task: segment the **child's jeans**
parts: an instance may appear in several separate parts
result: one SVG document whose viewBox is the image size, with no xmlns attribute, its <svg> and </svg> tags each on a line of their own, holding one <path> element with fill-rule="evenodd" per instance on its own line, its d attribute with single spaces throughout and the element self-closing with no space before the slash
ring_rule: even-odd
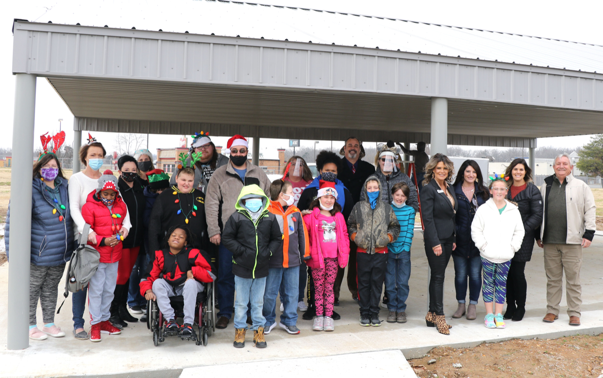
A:
<svg viewBox="0 0 603 378">
<path fill-rule="evenodd" d="M 248 305 L 251 304 L 251 318 L 253 323 L 251 330 L 257 330 L 259 327 L 263 327 L 266 321 L 263 315 L 263 303 L 267 277 L 253 279 L 234 276 L 236 296 L 234 320 L 234 325 L 236 329 L 247 329 L 246 317 L 247 318 Z"/>
<path fill-rule="evenodd" d="M 315 268 L 311 270 L 314 286 L 315 294 L 314 296 L 315 300 L 316 316 L 323 316 L 331 317 L 333 313 L 334 300 L 335 300 L 333 287 L 335 282 L 338 270 L 338 262 L 336 258 L 326 258 L 324 261 L 324 268 Z"/>
<path fill-rule="evenodd" d="M 482 257 L 483 271 L 483 301 L 486 303 L 490 303 L 495 300 L 497 304 L 504 304 L 506 297 L 506 284 L 508 273 L 511 264 L 511 260 L 504 263 L 493 263 L 487 260 Z"/>
<path fill-rule="evenodd" d="M 116 284 L 118 268 L 118 262 L 113 263 L 100 263 L 96 272 L 90 280 L 88 290 L 89 304 L 90 324 L 93 325 L 109 320 L 110 316 L 110 308 L 114 295 Z"/>
<path fill-rule="evenodd" d="M 299 276 L 300 267 L 292 267 L 290 268 L 270 268 L 266 283 L 263 308 L 263 315 L 266 319 L 265 328 L 271 326 L 276 320 L 276 299 L 279 292 L 279 288 L 282 288 L 281 293 L 281 300 L 284 306 L 284 310 L 280 318 L 282 323 L 288 326 L 296 325 L 298 316 L 297 311 Z"/>
<path fill-rule="evenodd" d="M 153 281 L 152 290 L 157 298 L 157 304 L 161 312 L 167 321 L 175 319 L 175 314 L 170 302 L 170 297 L 181 295 L 183 296 L 184 304 L 183 308 L 184 316 L 183 323 L 193 325 L 195 316 L 195 310 L 197 294 L 203 291 L 204 289 L 203 285 L 194 279 L 187 279 L 183 284 L 176 287 L 175 288 L 162 278 Z"/>
<path fill-rule="evenodd" d="M 409 295 L 409 286 L 408 284 L 411 272 L 411 268 L 410 251 L 403 251 L 397 254 L 390 252 L 388 254 L 387 269 L 385 275 L 385 283 L 387 296 L 389 300 L 388 305 L 388 310 L 396 312 L 405 312 L 406 308 L 406 301 Z"/>
</svg>

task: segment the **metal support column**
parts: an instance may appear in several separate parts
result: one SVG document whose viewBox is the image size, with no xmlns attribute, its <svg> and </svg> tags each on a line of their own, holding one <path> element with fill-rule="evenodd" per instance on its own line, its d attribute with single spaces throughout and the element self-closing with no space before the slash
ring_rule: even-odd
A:
<svg viewBox="0 0 603 378">
<path fill-rule="evenodd" d="M 437 153 L 447 154 L 447 140 L 448 118 L 448 104 L 446 98 L 431 98 L 431 146 L 430 153 L 432 156 Z"/>
<path fill-rule="evenodd" d="M 10 257 L 8 287 L 8 305 L 7 346 L 9 350 L 26 349 L 29 345 L 29 295 L 30 257 L 31 247 L 29 242 L 22 242 L 31 240 L 32 187 L 31 182 L 35 110 L 36 84 L 36 76 L 29 74 L 16 74 L 12 152 L 13 162 L 11 173 L 10 230 L 12 236 L 10 246 Z"/>
<path fill-rule="evenodd" d="M 410 161 L 411 159 L 411 155 L 404 153 L 403 159 L 405 160 L 403 161 Z M 410 142 L 406 142 L 405 141 L 404 146 L 406 149 L 406 150 L 410 150 Z M 404 163 L 404 172 L 408 172 L 408 163 Z"/>
<path fill-rule="evenodd" d="M 252 164 L 256 165 L 257 167 L 259 164 L 260 142 L 260 139 L 258 136 L 254 137 L 253 138 L 253 143 L 252 160 Z"/>
<path fill-rule="evenodd" d="M 534 177 L 535 175 L 536 170 L 535 167 L 535 149 L 534 147 L 530 147 L 529 150 L 529 159 L 528 164 L 529 166 L 532 170 Z"/>
<path fill-rule="evenodd" d="M 80 172 L 81 169 L 79 156 L 79 152 L 81 148 L 81 137 L 82 133 L 81 130 L 75 130 L 75 126 L 77 122 L 77 118 L 74 117 L 74 129 L 73 152 L 73 174 Z"/>
</svg>

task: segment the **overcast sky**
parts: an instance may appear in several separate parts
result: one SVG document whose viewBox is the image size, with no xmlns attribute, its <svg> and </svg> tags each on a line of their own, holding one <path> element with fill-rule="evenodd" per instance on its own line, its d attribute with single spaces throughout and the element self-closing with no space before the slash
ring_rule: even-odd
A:
<svg viewBox="0 0 603 378">
<path fill-rule="evenodd" d="M 603 4 L 601 0 L 562 2 L 535 0 L 482 1 L 470 0 L 465 1 L 435 0 L 428 1 L 378 0 L 367 1 L 347 0 L 254 0 L 259 3 L 285 5 L 398 18 L 410 20 L 501 31 L 597 44 L 603 46 L 603 34 L 600 27 Z M 0 45 L 4 53 L 0 59 L 0 85 L 3 90 L 0 96 L 0 114 L 2 114 L 0 147 L 12 146 L 14 79 L 12 72 L 12 37 L 11 28 L 14 17 L 32 21 L 43 21 L 61 18 L 75 18 L 68 23 L 78 23 L 77 16 L 70 14 L 64 9 L 75 8 L 81 9 L 85 2 L 72 0 L 23 0 L 4 2 L 0 16 Z M 35 147 L 39 145 L 38 136 L 48 131 L 55 132 L 59 129 L 59 119 L 63 120 L 62 127 L 67 133 L 68 144 L 72 140 L 73 116 L 63 101 L 45 79 L 38 79 L 37 83 Z M 119 11 L 115 13 L 115 19 L 107 19 L 104 15 L 95 25 L 116 25 L 125 19 L 132 20 L 132 26 L 138 20 L 144 19 L 144 11 L 147 4 L 160 2 L 156 0 L 127 0 L 128 8 L 124 10 L 119 5 L 123 1 L 111 0 L 98 0 L 93 3 L 115 4 Z M 546 138 L 538 140 L 538 146 L 580 146 L 589 141 L 589 136 L 578 137 Z M 168 148 L 178 144 L 179 136 L 150 135 L 149 146 L 154 153 L 156 148 Z M 96 133 L 95 137 L 112 152 L 115 136 L 107 133 Z M 277 148 L 288 146 L 288 140 L 271 139 L 262 143 L 263 147 Z M 171 0 L 170 6 L 185 8 L 192 0 Z M 330 140 L 318 143 L 318 149 L 331 147 Z M 218 145 L 225 145 L 226 138 L 215 137 L 214 142 Z M 302 141 L 302 146 L 312 146 L 314 141 Z M 333 145 L 336 149 L 342 145 L 342 141 L 335 141 Z"/>
</svg>

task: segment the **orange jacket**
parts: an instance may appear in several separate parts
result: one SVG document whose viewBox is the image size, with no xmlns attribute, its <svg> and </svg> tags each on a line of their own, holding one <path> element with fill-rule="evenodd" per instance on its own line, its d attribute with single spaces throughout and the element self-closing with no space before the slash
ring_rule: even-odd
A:
<svg viewBox="0 0 603 378">
<path fill-rule="evenodd" d="M 278 201 L 271 201 L 268 211 L 275 215 L 282 233 L 283 233 L 283 242 L 280 249 L 270 257 L 270 268 L 287 268 L 299 266 L 302 259 L 307 260 L 310 256 L 310 250 L 308 233 L 301 213 L 296 206 L 289 206 L 285 211 Z"/>
</svg>

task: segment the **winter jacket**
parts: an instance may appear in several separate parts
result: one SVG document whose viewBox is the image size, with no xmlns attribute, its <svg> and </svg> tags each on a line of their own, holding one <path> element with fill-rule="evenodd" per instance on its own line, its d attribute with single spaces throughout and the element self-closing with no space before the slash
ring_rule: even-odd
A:
<svg viewBox="0 0 603 378">
<path fill-rule="evenodd" d="M 487 260 L 493 263 L 503 263 L 512 259 L 515 253 L 521 246 L 523 238 L 525 233 L 520 213 L 516 205 L 506 200 L 506 206 L 501 214 L 493 199 L 489 199 L 484 205 L 478 208 L 471 226 L 472 233 L 471 234 L 476 246 L 480 251 L 480 255 Z"/>
<path fill-rule="evenodd" d="M 387 253 L 387 247 L 390 242 L 398 239 L 400 232 L 400 225 L 396 216 L 390 204 L 387 204 L 382 201 L 378 201 L 374 211 L 368 200 L 360 200 L 354 207 L 347 222 L 348 229 L 351 239 L 358 247 L 357 252 L 365 252 L 369 254 L 380 253 Z M 361 198 L 367 198 L 366 183 L 371 180 L 378 180 L 380 191 L 383 189 L 376 175 L 372 175 L 366 180 L 361 193 Z"/>
<path fill-rule="evenodd" d="M 235 205 L 243 187 L 244 183 L 234 169 L 231 162 L 217 169 L 213 174 L 206 191 L 206 203 L 205 205 L 208 228 L 208 236 L 212 237 L 220 234 L 222 229 L 231 215 L 236 211 Z M 271 182 L 264 172 L 260 167 L 254 165 L 248 161 L 247 164 L 247 169 L 245 177 L 251 177 L 259 180 L 261 189 L 268 195 Z"/>
<path fill-rule="evenodd" d="M 454 244 L 456 241 L 456 229 L 455 214 L 458 209 L 458 199 L 457 201 L 453 185 L 447 185 L 448 193 L 456 200 L 453 207 L 446 194 L 440 188 L 434 178 L 427 184 L 422 187 L 420 195 L 424 228 L 424 241 L 426 250 L 430 251 L 436 246 L 440 245 L 442 240 L 446 240 L 452 237 Z"/>
<path fill-rule="evenodd" d="M 203 169 L 196 164 L 195 171 L 195 175 L 194 180 L 193 187 L 200 190 L 205 193 L 209 180 L 204 179 Z M 213 172 L 220 167 L 229 163 L 229 159 L 226 155 L 219 154 L 216 163 L 216 167 L 211 174 L 213 178 Z M 175 171 L 172 175 L 170 179 L 170 185 L 176 185 L 176 178 L 179 170 L 177 166 Z M 189 166 L 191 159 L 189 156 L 186 161 L 186 165 Z M 215 150 L 214 153 L 218 153 Z M 208 167 L 210 170 L 212 168 Z"/>
<path fill-rule="evenodd" d="M 403 182 L 410 187 L 410 194 L 406 204 L 412 207 L 417 211 L 419 210 L 417 195 L 417 191 L 415 186 L 407 175 L 401 171 L 398 171 L 386 176 L 381 172 L 380 168 L 377 168 L 375 175 L 378 178 L 382 188 L 380 194 L 381 200 L 387 204 L 392 204 L 393 198 L 391 191 L 392 187 L 399 182 Z M 367 200 L 363 190 L 361 194 L 361 200 Z"/>
<path fill-rule="evenodd" d="M 233 255 L 233 274 L 242 278 L 262 278 L 267 276 L 269 271 L 269 262 L 271 255 L 275 255 L 281 246 L 282 237 L 276 217 L 268 211 L 269 201 L 263 190 L 258 185 L 252 185 L 244 186 L 236 202 L 236 212 L 231 215 L 225 225 L 222 234 L 222 243 Z M 260 210 L 261 214 L 255 222 L 242 202 L 244 199 L 261 197 L 264 205 Z"/>
<path fill-rule="evenodd" d="M 156 198 L 151 215 L 148 232 L 149 238 L 149 251 L 155 251 L 160 250 L 167 232 L 172 226 L 187 226 L 192 234 L 193 240 L 188 242 L 190 246 L 207 252 L 209 241 L 207 234 L 207 226 L 205 217 L 204 200 L 203 193 L 199 190 L 195 189 L 191 192 L 187 193 L 181 193 L 176 186 L 166 189 Z"/>
<path fill-rule="evenodd" d="M 65 206 L 63 221 L 59 221 L 59 213 L 53 214 L 54 202 L 49 192 L 45 189 L 46 185 L 38 178 L 34 178 L 32 182 L 32 210 L 31 233 L 31 263 L 38 266 L 57 266 L 68 262 L 74 249 L 73 224 L 70 211 L 67 180 L 56 177 L 54 187 L 58 189 L 62 204 Z M 11 210 L 9 205 L 4 232 L 7 259 L 9 258 L 10 246 L 10 232 Z M 20 242 L 17 235 L 15 241 Z"/>
<path fill-rule="evenodd" d="M 542 195 L 534 183 L 529 182 L 524 190 L 519 193 L 513 198 L 511 198 L 511 191 L 508 192 L 507 199 L 517 203 L 524 227 L 525 235 L 521 247 L 514 256 L 513 261 L 522 262 L 526 262 L 531 260 L 532 253 L 535 239 L 538 235 L 538 230 L 542 222 L 543 210 Z"/>
<path fill-rule="evenodd" d="M 148 229 L 153 208 L 156 200 L 160 193 L 153 193 L 147 185 L 144 189 L 143 193 L 145 197 L 145 209 L 143 217 L 143 222 L 146 233 Z M 165 190 L 171 190 L 170 188 Z"/>
<path fill-rule="evenodd" d="M 270 213 L 274 214 L 279 225 L 283 242 L 277 251 L 270 257 L 270 268 L 286 268 L 301 266 L 301 260 L 310 257 L 310 249 L 308 233 L 301 214 L 298 208 L 294 206 L 289 206 L 285 211 L 278 201 L 271 201 L 268 209 Z"/>
<path fill-rule="evenodd" d="M 566 178 L 567 184 L 565 188 L 566 198 L 567 224 L 567 229 L 566 244 L 581 244 L 583 238 L 592 241 L 596 228 L 596 207 L 592 190 L 582 181 L 570 174 Z M 543 216 L 540 232 L 538 240 L 542 240 L 546 223 L 546 210 L 549 192 L 554 179 L 554 175 L 545 178 L 544 183 L 541 187 L 541 194 L 544 199 Z"/>
<path fill-rule="evenodd" d="M 397 239 L 388 244 L 388 252 L 396 254 L 403 252 L 410 252 L 414 233 L 415 216 L 416 212 L 411 206 L 407 205 L 400 208 L 391 205 L 400 226 L 400 233 Z"/>
<path fill-rule="evenodd" d="M 367 178 L 375 173 L 375 167 L 371 164 L 362 160 L 358 160 L 358 166 L 355 173 L 353 173 L 348 164 L 347 160 L 344 157 L 337 178 L 341 181 L 350 192 L 353 199 L 352 207 L 359 201 L 362 188 Z"/>
<path fill-rule="evenodd" d="M 213 282 L 215 276 L 212 272 L 211 267 L 206 258 L 203 256 L 201 250 L 186 247 L 176 255 L 171 253 L 169 248 L 156 251 L 154 255 L 153 267 L 147 279 L 140 282 L 140 294 L 144 296 L 147 290 L 152 290 L 153 281 L 162 278 L 172 286 L 176 287 L 184 284 L 187 279 L 187 272 L 191 270 L 195 280 L 202 283 L 206 283 Z"/>
<path fill-rule="evenodd" d="M 311 258 L 305 262 L 311 269 L 319 269 L 325 267 L 324 260 L 321 248 L 320 222 L 318 218 L 320 214 L 320 209 L 316 206 L 310 214 L 305 215 L 303 220 L 308 230 L 311 251 L 310 256 Z M 349 238 L 346 223 L 341 213 L 336 213 L 334 217 L 336 223 L 335 227 L 337 235 L 337 253 L 338 265 L 343 269 L 347 265 L 349 257 Z"/>
<path fill-rule="evenodd" d="M 133 183 L 133 187 L 130 188 L 120 175 L 118 181 L 118 185 L 121 197 L 127 206 L 131 224 L 132 226 L 129 231 L 127 238 L 123 242 L 123 248 L 132 248 L 142 246 L 144 234 L 143 219 L 146 205 L 146 201 L 144 195 L 144 188 L 145 188 L 140 179 L 136 178 Z"/>
<path fill-rule="evenodd" d="M 117 243 L 115 247 L 111 247 L 107 245 L 101 245 L 104 239 L 111 237 L 119 233 L 127 213 L 127 207 L 119 194 L 115 198 L 111 210 L 98 198 L 95 190 L 88 194 L 88 198 L 82 209 L 82 216 L 86 224 L 89 224 L 92 231 L 96 233 L 97 242 L 95 244 L 88 242 L 89 245 L 93 245 L 100 255 L 100 263 L 112 263 L 117 262 L 121 259 L 123 246 L 122 242 Z"/>
<path fill-rule="evenodd" d="M 343 184 L 340 180 L 336 180 L 335 187 L 338 194 L 337 203 L 339 203 L 342 208 L 342 214 L 347 221 L 354 205 L 352 194 L 350 192 Z M 302 193 L 298 202 L 298 208 L 302 211 L 310 209 L 310 205 L 317 195 L 319 187 L 319 182 L 321 179 L 321 175 L 318 175 L 306 188 Z"/>
<path fill-rule="evenodd" d="M 456 212 L 456 249 L 451 253 L 455 256 L 468 258 L 472 258 L 479 255 L 479 250 L 475 245 L 471 237 L 471 227 L 477 208 L 474 207 L 471 200 L 467 198 L 462 190 L 462 183 L 458 183 L 454 188 L 458 210 Z M 486 202 L 483 196 L 483 192 L 477 184 L 475 184 L 474 193 L 474 197 L 477 202 L 478 208 Z"/>
</svg>

